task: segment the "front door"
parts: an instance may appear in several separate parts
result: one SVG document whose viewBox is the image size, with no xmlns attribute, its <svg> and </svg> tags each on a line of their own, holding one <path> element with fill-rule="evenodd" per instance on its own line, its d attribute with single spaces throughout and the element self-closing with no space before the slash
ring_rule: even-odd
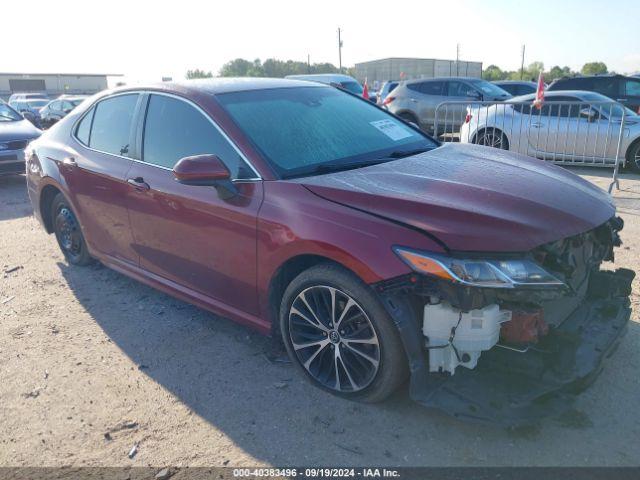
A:
<svg viewBox="0 0 640 480">
<path fill-rule="evenodd" d="M 187 101 L 168 95 L 150 94 L 148 100 L 142 143 L 142 162 L 135 162 L 128 173 L 129 189 L 127 200 L 134 239 L 133 247 L 140 257 L 140 266 L 147 271 L 248 313 L 258 314 L 256 287 L 256 218 L 263 195 L 262 184 L 227 139 L 201 110 Z M 181 158 L 200 154 L 216 154 L 229 169 L 239 191 L 237 196 L 225 200 L 221 198 L 215 188 L 210 186 L 191 186 L 177 183 L 171 169 Z"/>
</svg>

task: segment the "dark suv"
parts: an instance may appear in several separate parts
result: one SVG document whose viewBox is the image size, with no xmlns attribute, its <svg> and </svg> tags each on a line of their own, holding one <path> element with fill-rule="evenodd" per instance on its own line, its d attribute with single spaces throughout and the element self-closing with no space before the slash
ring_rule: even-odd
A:
<svg viewBox="0 0 640 480">
<path fill-rule="evenodd" d="M 567 90 L 582 90 L 596 92 L 615 100 L 627 107 L 635 111 L 640 113 L 640 78 L 631 77 L 617 74 L 610 75 L 584 76 L 569 78 L 561 78 L 554 81 L 547 89 L 548 91 Z"/>
</svg>

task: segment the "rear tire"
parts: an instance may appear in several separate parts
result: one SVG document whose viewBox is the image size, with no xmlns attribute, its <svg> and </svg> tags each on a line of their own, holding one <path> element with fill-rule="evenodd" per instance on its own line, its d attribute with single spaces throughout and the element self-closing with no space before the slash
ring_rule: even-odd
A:
<svg viewBox="0 0 640 480">
<path fill-rule="evenodd" d="M 640 141 L 637 141 L 632 144 L 627 153 L 627 168 L 636 174 L 640 174 Z"/>
<path fill-rule="evenodd" d="M 91 264 L 93 260 L 88 251 L 86 243 L 76 216 L 67 200 L 62 193 L 58 193 L 54 198 L 52 202 L 51 213 L 51 219 L 56 239 L 62 251 L 69 263 L 74 265 L 83 266 Z"/>
<path fill-rule="evenodd" d="M 408 368 L 405 352 L 396 326 L 372 290 L 351 272 L 332 264 L 319 264 L 301 273 L 289 284 L 283 296 L 280 309 L 280 328 L 287 351 L 296 368 L 315 386 L 343 398 L 365 402 L 379 402 L 391 395 L 408 377 Z"/>
</svg>

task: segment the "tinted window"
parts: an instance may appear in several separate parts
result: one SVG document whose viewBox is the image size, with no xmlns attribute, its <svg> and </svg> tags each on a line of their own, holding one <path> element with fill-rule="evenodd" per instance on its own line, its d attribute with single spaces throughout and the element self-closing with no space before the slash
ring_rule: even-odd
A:
<svg viewBox="0 0 640 480">
<path fill-rule="evenodd" d="M 204 114 L 186 102 L 175 98 L 159 95 L 151 95 L 148 107 L 144 132 L 143 151 L 143 161 L 156 165 L 171 168 L 181 159 L 188 156 L 203 154 L 215 154 L 222 160 L 230 171 L 233 178 L 246 178 L 255 176 L 246 166 L 238 153 Z"/>
<path fill-rule="evenodd" d="M 409 84 L 408 83 L 407 88 L 419 92 L 423 94 L 432 95 L 443 95 L 444 81 L 426 81 L 422 82 Z"/>
<path fill-rule="evenodd" d="M 448 81 L 448 88 L 447 92 L 448 96 L 457 97 L 470 97 L 479 96 L 479 92 L 478 92 L 466 83 L 458 81 Z"/>
<path fill-rule="evenodd" d="M 60 109 L 60 103 L 59 101 L 55 101 L 51 103 L 49 108 L 54 111 L 59 111 Z"/>
<path fill-rule="evenodd" d="M 91 124 L 95 110 L 93 107 L 89 113 L 85 115 L 78 125 L 76 132 L 76 136 L 79 141 L 84 144 L 88 146 L 89 144 L 90 136 Z"/>
<path fill-rule="evenodd" d="M 616 78 L 604 77 L 594 79 L 595 83 L 595 91 L 609 97 L 614 97 L 618 96 L 618 87 L 619 83 Z"/>
<path fill-rule="evenodd" d="M 131 125 L 138 96 L 137 94 L 129 94 L 108 98 L 98 103 L 95 110 L 89 145 L 92 148 L 100 151 L 117 155 L 128 156 L 130 149 L 130 133 Z"/>
<path fill-rule="evenodd" d="M 629 96 L 640 96 L 640 80 L 626 80 L 625 83 L 625 94 Z"/>
<path fill-rule="evenodd" d="M 252 141 L 277 172 L 286 177 L 323 173 L 343 168 L 347 165 L 375 162 L 390 161 L 390 154 L 398 155 L 402 152 L 435 147 L 436 143 L 370 103 L 347 94 L 337 89 L 322 87 L 299 87 L 220 94 L 217 97 L 236 123 Z"/>
<path fill-rule="evenodd" d="M 522 84 L 518 85 L 516 85 L 515 88 L 516 92 L 514 93 L 513 91 L 509 90 L 508 91 L 513 95 L 525 95 L 533 93 L 537 92 L 536 91 L 536 87 L 528 85 Z M 506 90 L 507 90 L 504 86 L 500 87 Z"/>
<path fill-rule="evenodd" d="M 340 85 L 341 87 L 350 92 L 358 95 L 362 95 L 363 91 L 363 87 L 359 84 L 356 82 L 350 81 L 352 82 L 341 82 Z"/>
</svg>

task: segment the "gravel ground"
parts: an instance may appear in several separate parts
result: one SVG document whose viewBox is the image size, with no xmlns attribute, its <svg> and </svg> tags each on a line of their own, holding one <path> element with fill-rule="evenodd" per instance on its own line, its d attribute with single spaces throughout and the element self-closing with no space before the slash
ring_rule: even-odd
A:
<svg viewBox="0 0 640 480">
<path fill-rule="evenodd" d="M 273 362 L 271 342 L 245 328 L 160 293 L 101 266 L 80 268 L 68 266 L 54 241 L 32 217 L 23 177 L 0 178 L 0 465 L 188 466 L 303 465 L 476 466 L 505 466 L 640 465 L 640 415 L 637 404 L 640 394 L 637 372 L 640 366 L 638 313 L 639 283 L 634 282 L 634 315 L 628 334 L 596 383 L 580 397 L 573 410 L 559 418 L 545 420 L 539 427 L 515 430 L 464 423 L 411 403 L 405 390 L 381 405 L 362 405 L 339 400 L 308 385 L 289 364 Z M 615 197 L 627 225 L 622 233 L 624 247 L 618 251 L 617 264 L 639 270 L 640 234 L 640 180 L 627 175 Z M 573 170 L 606 187 L 610 170 Z M 127 453 L 137 444 L 137 454 L 130 460 Z"/>
</svg>

